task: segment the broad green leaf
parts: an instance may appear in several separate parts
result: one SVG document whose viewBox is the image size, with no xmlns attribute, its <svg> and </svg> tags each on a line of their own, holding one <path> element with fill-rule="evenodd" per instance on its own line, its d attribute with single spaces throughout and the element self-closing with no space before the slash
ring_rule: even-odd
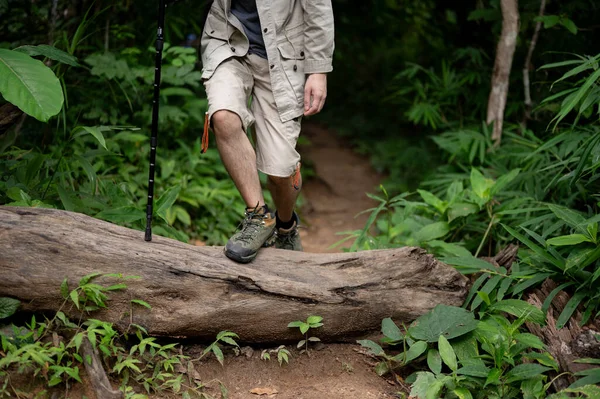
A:
<svg viewBox="0 0 600 399">
<path fill-rule="evenodd" d="M 401 341 L 404 337 L 400 330 L 396 325 L 391 318 L 387 318 L 382 320 L 382 326 L 381 330 L 385 337 L 386 337 L 393 341 Z"/>
<path fill-rule="evenodd" d="M 558 362 L 547 352 L 537 353 L 539 352 L 530 352 L 526 354 L 525 353 L 524 357 L 529 359 L 534 360 L 541 364 L 553 368 L 557 372 L 559 368 Z"/>
<path fill-rule="evenodd" d="M 387 363 L 383 361 L 376 364 L 375 370 L 376 374 L 380 376 L 383 376 L 389 372 L 389 368 Z"/>
<path fill-rule="evenodd" d="M 181 185 L 177 185 L 170 188 L 160 197 L 156 203 L 156 214 L 160 217 L 166 222 L 168 222 L 166 213 L 169 208 L 174 204 L 181 190 Z"/>
<path fill-rule="evenodd" d="M 414 239 L 420 243 L 424 243 L 432 240 L 440 238 L 446 235 L 450 231 L 448 223 L 444 222 L 436 222 L 425 226 L 413 235 Z"/>
<path fill-rule="evenodd" d="M 600 387 L 596 385 L 586 385 L 574 387 L 579 381 L 575 382 L 577 383 L 572 384 L 569 388 L 560 392 L 571 393 L 578 393 L 585 394 L 588 398 L 593 399 L 600 398 Z"/>
<path fill-rule="evenodd" d="M 458 365 L 456 355 L 450 344 L 446 338 L 442 334 L 438 340 L 438 349 L 442 360 L 452 371 L 456 371 L 458 369 Z"/>
<path fill-rule="evenodd" d="M 568 208 L 552 204 L 549 204 L 548 207 L 556 216 L 567 223 L 570 227 L 575 228 L 583 232 L 585 232 L 582 226 L 586 224 L 586 219 L 580 214 Z"/>
<path fill-rule="evenodd" d="M 462 182 L 460 180 L 456 181 L 453 181 L 449 186 L 447 190 L 447 198 L 448 202 L 452 203 L 463 193 L 464 189 Z"/>
<path fill-rule="evenodd" d="M 298 328 L 305 324 L 304 322 L 300 321 L 292 321 L 294 322 L 290 322 L 287 327 L 290 328 L 296 327 Z"/>
<path fill-rule="evenodd" d="M 16 311 L 20 305 L 20 301 L 12 298 L 4 297 L 0 297 L 0 319 L 4 319 L 9 317 L 13 315 Z"/>
<path fill-rule="evenodd" d="M 472 168 L 470 179 L 473 193 L 478 197 L 485 202 L 489 201 L 491 197 L 491 188 L 495 185 L 495 181 L 484 177 L 478 169 Z"/>
<path fill-rule="evenodd" d="M 433 348 L 429 350 L 427 356 L 427 363 L 430 370 L 434 372 L 436 375 L 441 373 L 442 367 L 442 363 L 440 355 L 438 350 Z"/>
<path fill-rule="evenodd" d="M 306 332 L 310 329 L 310 325 L 306 323 L 303 323 L 300 327 L 300 331 L 302 334 L 306 334 Z"/>
<path fill-rule="evenodd" d="M 574 35 L 576 35 L 578 31 L 578 29 L 574 22 L 568 18 L 563 16 L 562 18 L 561 16 L 560 24 L 565 27 L 568 31 Z"/>
<path fill-rule="evenodd" d="M 470 251 L 463 247 L 457 244 L 453 243 L 447 243 L 443 241 L 439 240 L 434 240 L 427 242 L 428 249 L 433 249 L 433 252 L 437 255 L 443 257 L 468 257 L 472 256 Z"/>
<path fill-rule="evenodd" d="M 323 320 L 323 317 L 319 316 L 314 316 L 314 315 L 308 317 L 306 322 L 311 325 L 319 323 Z"/>
<path fill-rule="evenodd" d="M 107 149 L 105 139 L 101 129 L 97 126 L 90 127 L 88 126 L 81 126 L 75 129 L 79 134 L 75 135 L 77 136 L 81 135 L 84 132 L 88 133 L 93 136 L 104 149 Z"/>
<path fill-rule="evenodd" d="M 453 392 L 459 399 L 473 399 L 473 397 L 471 393 L 468 389 L 464 388 L 456 388 L 458 389 L 454 389 Z"/>
<path fill-rule="evenodd" d="M 505 376 L 507 383 L 524 380 L 540 375 L 551 369 L 550 367 L 546 367 L 538 364 L 532 363 L 518 365 L 508 371 Z"/>
<path fill-rule="evenodd" d="M 68 279 L 66 277 L 61 284 L 60 289 L 61 294 L 64 299 L 68 299 L 69 295 Z"/>
<path fill-rule="evenodd" d="M 370 340 L 360 340 L 356 342 L 358 343 L 365 348 L 372 350 L 370 351 L 376 356 L 381 356 L 385 354 L 385 353 L 382 347 L 376 343 Z"/>
<path fill-rule="evenodd" d="M 62 88 L 59 81 L 52 71 L 40 61 L 32 58 L 28 55 L 20 52 L 0 48 L 0 93 L 6 101 L 10 102 L 27 114 L 45 123 L 53 116 L 59 113 L 62 108 L 64 100 Z"/>
<path fill-rule="evenodd" d="M 487 378 L 491 370 L 483 364 L 474 364 L 472 365 L 467 365 L 460 368 L 456 372 L 460 375 L 464 375 L 474 377 Z"/>
<path fill-rule="evenodd" d="M 212 346 L 212 350 L 220 364 L 223 366 L 224 362 L 224 356 L 222 351 L 219 346 L 215 344 L 215 345 Z"/>
<path fill-rule="evenodd" d="M 420 317 L 411 324 L 408 332 L 414 339 L 430 342 L 437 342 L 440 336 L 450 339 L 463 335 L 474 330 L 477 326 L 477 322 L 474 317 L 473 313 L 461 308 L 439 304 L 433 309 Z"/>
<path fill-rule="evenodd" d="M 436 379 L 428 388 L 426 394 L 425 399 L 437 399 L 439 398 L 439 394 L 442 389 L 444 385 L 444 381 Z"/>
<path fill-rule="evenodd" d="M 448 209 L 448 222 L 451 222 L 457 218 L 467 216 L 479 212 L 480 208 L 475 204 L 464 202 L 458 202 L 460 203 L 455 203 L 451 205 Z"/>
<path fill-rule="evenodd" d="M 26 54 L 32 57 L 40 56 L 40 55 L 50 59 L 58 62 L 76 67 L 80 66 L 77 61 L 77 58 L 55 47 L 48 45 L 43 44 L 35 46 L 29 45 L 25 45 L 14 49 L 14 51 L 18 51 Z"/>
<path fill-rule="evenodd" d="M 422 341 L 417 341 L 410 347 L 406 353 L 405 363 L 408 363 L 422 355 L 426 351 L 428 347 L 426 342 Z"/>
<path fill-rule="evenodd" d="M 484 387 L 491 384 L 495 385 L 498 384 L 500 377 L 502 374 L 502 370 L 498 369 L 499 368 L 494 368 L 488 373 Z"/>
<path fill-rule="evenodd" d="M 415 382 L 412 384 L 411 389 L 410 396 L 416 398 L 426 398 L 428 388 L 432 385 L 437 381 L 435 375 L 429 372 L 417 372 L 417 376 Z"/>
<path fill-rule="evenodd" d="M 445 212 L 448 205 L 445 201 L 443 201 L 439 198 L 430 192 L 425 190 L 420 190 L 419 188 L 418 192 L 425 202 L 433 207 L 442 214 Z"/>
<path fill-rule="evenodd" d="M 79 310 L 79 296 L 77 292 L 77 290 L 72 290 L 70 294 L 70 297 L 71 299 L 74 303 Z"/>
<path fill-rule="evenodd" d="M 492 304 L 487 310 L 491 312 L 505 312 L 520 318 L 525 317 L 526 320 L 539 324 L 543 324 L 545 321 L 545 315 L 539 308 L 522 300 L 512 299 L 506 299 Z"/>
<path fill-rule="evenodd" d="M 575 245 L 580 244 L 583 242 L 593 242 L 590 239 L 582 234 L 569 234 L 571 235 L 550 238 L 547 242 L 549 245 L 553 245 L 556 247 L 568 245 Z"/>
</svg>

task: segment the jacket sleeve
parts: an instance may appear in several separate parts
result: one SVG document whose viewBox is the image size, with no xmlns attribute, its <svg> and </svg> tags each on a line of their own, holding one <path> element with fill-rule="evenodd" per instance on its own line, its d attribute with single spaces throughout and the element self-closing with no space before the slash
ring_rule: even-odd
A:
<svg viewBox="0 0 600 399">
<path fill-rule="evenodd" d="M 320 73 L 325 73 L 333 71 L 332 61 L 334 49 L 334 20 L 331 0 L 300 0 L 304 11 L 305 29 L 304 35 L 305 59 L 304 66 L 305 74 Z"/>
</svg>

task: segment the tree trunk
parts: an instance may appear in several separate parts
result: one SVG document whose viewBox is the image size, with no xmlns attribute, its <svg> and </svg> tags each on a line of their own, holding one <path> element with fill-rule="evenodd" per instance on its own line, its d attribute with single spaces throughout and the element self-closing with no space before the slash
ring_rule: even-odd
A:
<svg viewBox="0 0 600 399">
<path fill-rule="evenodd" d="M 438 304 L 461 305 L 467 292 L 467 279 L 451 267 L 439 262 L 418 247 L 354 253 L 312 254 L 264 248 L 252 264 L 244 265 L 227 260 L 220 247 L 196 247 L 158 236 L 150 243 L 145 242 L 142 233 L 75 213 L 48 209 L 0 207 L 0 295 L 20 299 L 24 310 L 57 311 L 64 301 L 60 293 L 61 282 L 67 277 L 71 291 L 82 277 L 93 272 L 135 275 L 141 278 L 126 280 L 127 290 L 110 292 L 109 308 L 93 313 L 90 317 L 112 322 L 125 331 L 132 322 L 144 326 L 151 335 L 164 336 L 212 338 L 222 329 L 237 332 L 243 342 L 272 342 L 299 339 L 300 333 L 286 327 L 289 322 L 315 315 L 324 316 L 324 325 L 316 334 L 323 339 L 346 338 L 379 329 L 382 318 L 391 317 L 398 322 L 410 322 Z M 131 299 L 139 299 L 151 304 L 152 310 L 131 303 Z M 101 285 L 115 284 L 114 278 L 100 277 L 98 281 Z M 79 316 L 71 305 L 62 309 L 73 318 Z"/>
<path fill-rule="evenodd" d="M 516 44 L 519 28 L 519 21 L 518 0 L 501 0 L 501 5 L 503 20 L 501 36 L 498 43 L 492 79 L 492 85 L 488 103 L 487 118 L 487 124 L 494 122 L 494 125 L 492 138 L 498 146 L 502 136 L 503 123 L 509 85 L 509 80 Z"/>
<path fill-rule="evenodd" d="M 542 24 L 541 18 L 544 16 L 546 4 L 546 0 L 541 0 L 539 13 L 538 16 L 540 18 L 536 24 L 533 36 L 531 41 L 523 68 L 523 76 L 525 100 L 525 110 L 523 122 L 523 129 L 525 129 L 528 121 L 531 117 L 531 113 L 533 108 L 533 102 L 531 98 L 530 79 L 529 71 L 533 68 L 532 61 L 532 56 L 538 40 Z"/>
</svg>

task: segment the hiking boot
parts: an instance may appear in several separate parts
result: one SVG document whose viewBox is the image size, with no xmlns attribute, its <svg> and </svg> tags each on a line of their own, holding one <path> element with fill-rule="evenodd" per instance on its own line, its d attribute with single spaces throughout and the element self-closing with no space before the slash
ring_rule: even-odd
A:
<svg viewBox="0 0 600 399">
<path fill-rule="evenodd" d="M 225 255 L 229 258 L 240 263 L 250 263 L 256 256 L 258 251 L 273 234 L 275 229 L 275 219 L 271 213 L 264 207 L 259 207 L 252 209 L 247 209 L 245 217 L 242 223 L 241 229 L 230 238 L 225 247 Z"/>
<path fill-rule="evenodd" d="M 278 228 L 275 230 L 274 241 L 273 246 L 278 249 L 290 250 L 295 251 L 303 251 L 300 235 L 298 231 L 298 225 L 299 219 L 295 212 L 292 217 L 295 219 L 292 227 L 288 229 Z"/>
</svg>

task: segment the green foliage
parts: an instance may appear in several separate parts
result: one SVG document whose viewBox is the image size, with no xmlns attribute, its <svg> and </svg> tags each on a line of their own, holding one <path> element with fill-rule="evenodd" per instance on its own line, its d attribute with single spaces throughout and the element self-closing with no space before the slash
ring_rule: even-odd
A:
<svg viewBox="0 0 600 399">
<path fill-rule="evenodd" d="M 4 319 L 9 317 L 13 315 L 17 310 L 20 305 L 20 301 L 12 298 L 4 297 L 0 297 L 0 319 Z"/>
<path fill-rule="evenodd" d="M 308 337 L 309 330 L 318 328 L 324 325 L 322 322 L 323 318 L 319 316 L 312 315 L 307 317 L 306 321 L 293 321 L 288 324 L 288 328 L 298 328 L 301 334 L 304 335 L 304 339 L 300 340 L 297 345 L 298 348 L 305 347 L 301 352 L 306 352 L 309 356 L 308 343 L 311 342 L 318 342 L 322 341 L 317 337 L 313 336 Z"/>
<path fill-rule="evenodd" d="M 283 367 L 283 363 L 289 364 L 289 358 L 292 354 L 284 347 L 286 346 L 282 345 L 277 348 L 269 350 L 265 348 L 261 353 L 261 359 L 269 362 L 271 358 L 271 354 L 276 354 L 279 365 Z"/>
<path fill-rule="evenodd" d="M 203 352 L 201 358 L 207 354 L 212 352 L 215 356 L 221 365 L 224 365 L 224 356 L 219 343 L 231 345 L 235 347 L 240 347 L 234 339 L 240 337 L 236 334 L 229 331 L 221 331 L 217 336 L 215 341 L 206 348 Z"/>
<path fill-rule="evenodd" d="M 13 51 L 0 48 L 0 93 L 5 99 L 18 107 L 24 112 L 43 122 L 47 121 L 60 112 L 64 99 L 62 89 L 59 81 L 52 71 L 41 62 L 20 51 Z"/>
<path fill-rule="evenodd" d="M 401 344 L 401 353 L 394 355 L 388 354 L 381 345 L 369 340 L 357 341 L 374 355 L 383 359 L 376 367 L 376 372 L 382 375 L 398 367 L 425 361 L 430 371 L 420 371 L 406 380 L 412 382 L 411 397 L 453 398 L 455 394 L 459 397 L 485 398 L 496 397 L 501 398 L 520 397 L 531 390 L 533 397 L 542 397 L 550 385 L 545 374 L 551 370 L 558 370 L 558 363 L 545 350 L 544 344 L 534 335 L 520 332 L 519 328 L 525 321 L 540 324 L 539 310 L 523 301 L 506 300 L 490 304 L 475 321 L 474 314 L 463 309 L 439 305 L 416 320 L 404 335 L 390 319 L 385 319 L 382 323 L 384 338 L 380 341 L 391 348 Z M 504 311 L 518 317 L 513 323 L 503 315 Z"/>
<path fill-rule="evenodd" d="M 91 361 L 81 347 L 86 339 L 100 355 L 101 365 L 113 377 L 120 381 L 120 388 L 127 398 L 146 398 L 150 394 L 162 396 L 172 392 L 186 398 L 212 399 L 205 391 L 205 386 L 197 376 L 192 360 L 182 352 L 176 343 L 160 343 L 156 338 L 147 336 L 147 331 L 141 326 L 132 323 L 128 329 L 135 329 L 134 335 L 120 334 L 111 323 L 91 318 L 75 324 L 60 309 L 51 320 L 46 319 L 42 322 L 37 321 L 35 316 L 23 327 L 12 326 L 12 334 L 0 333 L 0 351 L 4 354 L 0 361 L 0 397 L 22 397 L 20 392 L 11 382 L 14 373 L 30 375 L 46 389 L 64 389 L 81 382 L 80 372 L 86 362 Z M 121 278 L 120 275 L 94 273 L 80 278 L 77 289 L 69 291 L 67 279 L 61 284 L 60 291 L 65 300 L 61 309 L 69 302 L 78 308 L 91 312 L 107 305 L 109 292 L 127 288 L 124 284 L 106 286 L 94 283 L 97 278 Z M 217 354 L 218 342 L 237 345 L 233 339 L 237 334 L 225 331 L 220 333 L 215 341 L 208 349 Z M 132 303 L 149 306 L 146 302 L 133 299 Z M 219 383 L 223 397 L 227 396 L 225 387 Z"/>
</svg>

